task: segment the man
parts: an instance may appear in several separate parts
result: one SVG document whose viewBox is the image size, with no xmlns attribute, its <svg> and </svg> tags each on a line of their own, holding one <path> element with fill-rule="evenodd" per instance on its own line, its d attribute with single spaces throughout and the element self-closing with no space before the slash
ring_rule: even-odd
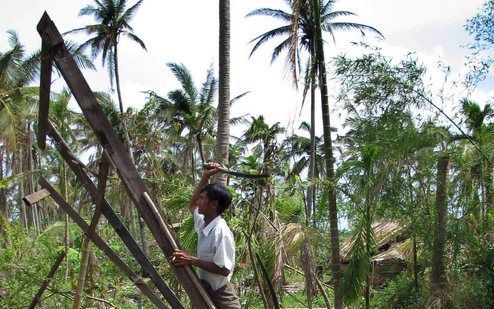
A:
<svg viewBox="0 0 494 309">
<path fill-rule="evenodd" d="M 198 268 L 197 274 L 214 303 L 219 308 L 240 308 L 240 303 L 230 279 L 233 273 L 235 258 L 235 247 L 233 235 L 221 215 L 231 203 L 232 197 L 227 188 L 223 185 L 218 183 L 208 184 L 210 177 L 219 172 L 220 165 L 216 163 L 209 163 L 210 169 L 204 171 L 200 181 L 190 201 L 189 208 L 194 217 L 194 226 L 198 236 L 197 256 L 191 255 L 182 250 L 177 249 L 173 254 L 172 262 L 177 266 L 194 265 Z"/>
</svg>

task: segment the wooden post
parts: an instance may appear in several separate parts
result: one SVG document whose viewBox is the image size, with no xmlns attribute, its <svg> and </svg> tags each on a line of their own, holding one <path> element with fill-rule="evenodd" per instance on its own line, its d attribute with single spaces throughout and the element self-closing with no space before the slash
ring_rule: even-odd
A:
<svg viewBox="0 0 494 309">
<path fill-rule="evenodd" d="M 142 250 L 113 210 L 103 197 L 101 204 L 101 210 L 103 214 L 127 247 L 131 253 L 144 270 L 150 277 L 156 287 L 174 308 L 184 308 L 177 298 L 169 288 Z M 97 203 L 98 195 L 98 190 L 89 177 L 84 171 L 86 166 L 81 166 L 80 161 L 71 153 L 68 147 L 59 134 L 50 122 L 48 122 L 48 134 L 54 141 L 56 147 L 65 161 L 88 192 L 94 203 Z"/>
<path fill-rule="evenodd" d="M 45 12 L 38 25 L 38 31 L 43 40 L 51 47 L 54 61 L 79 105 L 89 124 L 103 147 L 108 153 L 117 169 L 117 172 L 141 215 L 154 237 L 163 253 L 169 258 L 173 252 L 173 247 L 166 237 L 158 222 L 158 218 L 154 215 L 146 201 L 143 194 L 148 191 L 145 186 L 130 158 L 127 151 L 112 128 L 83 75 L 65 46 L 61 44 L 53 44 L 61 39 L 61 34 Z M 192 304 L 198 309 L 204 309 L 215 308 L 211 300 L 201 285 L 197 285 L 190 275 L 196 276 L 194 272 L 184 270 L 192 266 L 176 267 L 172 266 L 179 280 L 190 298 Z"/>
<path fill-rule="evenodd" d="M 33 300 L 29 306 L 28 309 L 34 309 L 40 300 L 42 295 L 48 286 L 51 280 L 55 274 L 66 255 L 66 251 L 62 250 L 59 254 L 49 273 L 43 282 L 40 288 L 36 294 Z"/>
<path fill-rule="evenodd" d="M 167 308 L 167 307 L 145 282 L 118 256 L 100 236 L 93 232 L 91 239 L 96 246 L 103 251 L 103 252 L 118 268 L 122 270 L 133 283 L 159 308 Z M 48 182 L 47 180 L 40 176 L 39 183 L 40 185 L 50 191 L 51 196 L 64 212 L 87 234 L 89 231 L 89 225 L 84 220 L 63 198 Z"/>
</svg>

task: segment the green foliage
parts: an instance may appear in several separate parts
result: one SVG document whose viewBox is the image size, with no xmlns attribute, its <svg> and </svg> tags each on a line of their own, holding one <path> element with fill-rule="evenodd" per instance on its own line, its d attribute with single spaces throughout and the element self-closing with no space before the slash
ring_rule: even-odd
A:
<svg viewBox="0 0 494 309">
<path fill-rule="evenodd" d="M 492 308 L 494 305 L 494 246 L 483 245 L 476 248 L 470 255 L 470 259 L 466 261 L 456 279 L 456 289 L 453 301 L 455 304 L 456 308 L 469 308 L 473 307 L 480 308 Z"/>
<path fill-rule="evenodd" d="M 420 309 L 424 308 L 427 293 L 423 286 L 417 290 L 414 285 L 413 278 L 406 275 L 400 275 L 390 282 L 386 288 L 380 291 L 377 291 L 372 300 L 371 308 L 382 309 Z"/>
<path fill-rule="evenodd" d="M 197 234 L 194 228 L 194 220 L 192 215 L 188 216 L 181 222 L 179 234 L 180 243 L 181 247 L 185 249 L 188 253 L 195 253 L 197 246 Z"/>
<path fill-rule="evenodd" d="M 370 267 L 371 259 L 371 253 L 374 252 L 368 249 L 375 246 L 372 230 L 365 226 L 357 228 L 358 232 L 355 238 L 354 243 L 350 251 L 350 263 L 344 272 L 341 287 L 343 294 L 344 301 L 348 303 L 353 303 L 358 300 L 358 298 L 361 294 L 366 282 Z M 360 220 L 362 225 L 366 225 L 366 220 Z"/>
<path fill-rule="evenodd" d="M 286 198 L 280 198 L 276 199 L 275 203 L 278 214 L 280 218 L 283 222 L 304 222 L 303 217 L 304 219 L 304 211 L 303 202 L 300 200 L 298 200 L 294 197 L 288 197 Z"/>
</svg>

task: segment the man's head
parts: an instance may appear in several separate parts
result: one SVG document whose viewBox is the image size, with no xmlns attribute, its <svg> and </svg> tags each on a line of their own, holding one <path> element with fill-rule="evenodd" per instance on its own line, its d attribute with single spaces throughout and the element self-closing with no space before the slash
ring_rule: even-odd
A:
<svg viewBox="0 0 494 309">
<path fill-rule="evenodd" d="M 220 215 L 227 209 L 231 202 L 232 198 L 231 194 L 225 186 L 219 183 L 213 183 L 209 184 L 201 190 L 201 200 L 207 197 L 207 203 L 212 206 L 216 208 L 216 215 Z M 199 205 L 200 214 L 201 212 L 201 205 Z M 198 203 L 201 204 L 202 200 Z"/>
</svg>

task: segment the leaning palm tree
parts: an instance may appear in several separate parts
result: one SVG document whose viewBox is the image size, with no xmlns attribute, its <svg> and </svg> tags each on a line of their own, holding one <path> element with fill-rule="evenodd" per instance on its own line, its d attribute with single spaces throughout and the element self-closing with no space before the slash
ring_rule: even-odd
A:
<svg viewBox="0 0 494 309">
<path fill-rule="evenodd" d="M 81 51 L 91 47 L 91 56 L 94 58 L 101 54 L 102 64 L 108 66 L 111 84 L 115 81 L 120 111 L 122 118 L 124 112 L 121 91 L 118 58 L 118 44 L 123 36 L 137 43 L 146 51 L 146 47 L 143 41 L 133 33 L 133 29 L 129 24 L 141 4 L 143 0 L 139 1 L 126 10 L 128 0 L 104 0 L 102 1 L 94 0 L 93 5 L 88 5 L 80 10 L 79 16 L 93 16 L 97 23 L 80 28 L 72 30 L 66 33 L 83 33 L 92 37 L 80 46 Z M 130 146 L 130 142 L 125 125 L 125 121 L 122 121 L 123 130 L 126 142 L 129 149 L 129 154 L 132 159 L 132 153 Z"/>
</svg>

